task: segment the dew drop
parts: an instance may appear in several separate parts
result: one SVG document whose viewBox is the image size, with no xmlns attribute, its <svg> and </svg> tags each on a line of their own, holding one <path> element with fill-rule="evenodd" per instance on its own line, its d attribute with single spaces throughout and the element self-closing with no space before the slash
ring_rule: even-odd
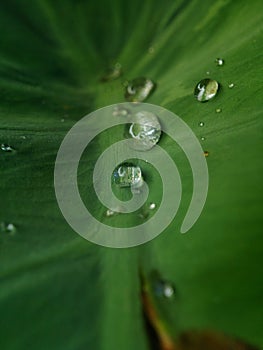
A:
<svg viewBox="0 0 263 350">
<path fill-rule="evenodd" d="M 224 64 L 224 60 L 221 58 L 216 58 L 215 62 L 217 66 L 223 66 Z"/>
<path fill-rule="evenodd" d="M 135 79 L 128 83 L 128 84 L 125 88 L 125 97 L 127 101 L 134 102 L 141 102 L 148 98 L 153 91 L 155 89 L 156 85 L 152 80 L 142 77 Z"/>
<path fill-rule="evenodd" d="M 206 139 L 203 135 L 201 138 L 202 141 L 205 141 Z"/>
<path fill-rule="evenodd" d="M 9 145 L 7 144 L 2 143 L 4 144 L 1 144 L 1 150 L 5 152 L 14 153 L 15 151 L 16 150 Z"/>
<path fill-rule="evenodd" d="M 203 102 L 205 102 L 215 97 L 218 91 L 219 85 L 217 81 L 210 79 L 207 78 L 202 80 L 196 85 L 194 92 L 194 95 L 198 101 Z"/>
<path fill-rule="evenodd" d="M 16 230 L 16 226 L 12 223 L 7 223 L 9 224 L 2 222 L 1 221 L 0 227 L 1 231 L 7 233 L 11 234 L 15 234 L 17 229 Z"/>
<path fill-rule="evenodd" d="M 130 113 L 130 111 L 126 108 L 122 106 L 115 106 L 113 110 L 113 111 L 112 115 L 115 116 L 121 116 L 125 117 L 129 115 Z"/>
<path fill-rule="evenodd" d="M 204 122 L 199 122 L 199 126 L 202 127 L 205 125 Z"/>
<path fill-rule="evenodd" d="M 217 108 L 215 111 L 217 112 L 215 113 L 221 113 L 222 111 L 222 109 L 221 108 Z"/>
<path fill-rule="evenodd" d="M 113 173 L 113 177 L 114 183 L 120 187 L 129 187 L 138 188 L 142 186 L 143 184 L 143 180 L 142 173 L 140 167 L 134 165 L 130 163 L 123 163 L 116 168 Z"/>
<path fill-rule="evenodd" d="M 129 129 L 129 133 L 134 141 L 132 145 L 135 150 L 145 151 L 150 149 L 157 144 L 161 136 L 161 126 L 158 119 L 156 115 L 151 112 L 147 111 L 140 111 L 135 114 L 134 118 L 135 122 L 131 125 Z"/>
<path fill-rule="evenodd" d="M 231 89 L 235 86 L 234 83 L 231 83 L 227 86 Z"/>
<path fill-rule="evenodd" d="M 204 156 L 207 157 L 209 156 L 209 152 L 208 151 L 204 151 Z"/>
<path fill-rule="evenodd" d="M 110 217 L 114 215 L 115 213 L 113 210 L 109 209 L 107 209 L 106 214 L 107 217 Z"/>
<path fill-rule="evenodd" d="M 154 290 L 155 294 L 159 297 L 171 298 L 174 296 L 175 290 L 174 286 L 169 282 L 160 280 L 162 281 L 157 281 Z"/>
<path fill-rule="evenodd" d="M 118 62 L 111 67 L 108 70 L 102 78 L 101 80 L 104 82 L 110 81 L 114 80 L 118 78 L 122 75 L 122 65 Z"/>
</svg>

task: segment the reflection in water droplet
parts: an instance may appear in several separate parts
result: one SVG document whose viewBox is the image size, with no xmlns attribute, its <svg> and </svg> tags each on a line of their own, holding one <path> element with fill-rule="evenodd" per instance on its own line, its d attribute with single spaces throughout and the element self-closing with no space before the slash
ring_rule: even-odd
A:
<svg viewBox="0 0 263 350">
<path fill-rule="evenodd" d="M 154 291 L 157 296 L 159 297 L 163 297 L 170 298 L 174 296 L 175 290 L 174 286 L 170 283 L 166 281 L 158 281 L 154 287 Z"/>
<path fill-rule="evenodd" d="M 216 60 L 215 61 L 217 66 L 223 66 L 224 64 L 224 60 L 221 58 L 216 58 Z"/>
<path fill-rule="evenodd" d="M 156 208 L 156 204 L 154 203 L 150 203 L 149 208 L 151 210 L 152 210 Z"/>
<path fill-rule="evenodd" d="M 124 117 L 129 115 L 130 113 L 130 111 L 126 108 L 120 105 L 121 106 L 116 106 L 114 107 L 112 115 L 115 116 L 124 116 Z"/>
<path fill-rule="evenodd" d="M 109 81 L 115 80 L 115 79 L 119 78 L 122 74 L 122 68 L 121 64 L 117 62 L 116 64 L 115 64 L 111 67 L 108 70 L 101 80 L 104 82 Z"/>
<path fill-rule="evenodd" d="M 216 111 L 216 113 L 221 113 L 222 109 L 221 108 L 217 108 Z"/>
<path fill-rule="evenodd" d="M 208 78 L 201 80 L 196 86 L 194 92 L 194 94 L 198 101 L 203 102 L 205 102 L 215 97 L 218 91 L 219 85 L 217 81 L 210 79 L 206 79 Z"/>
<path fill-rule="evenodd" d="M 234 83 L 231 83 L 227 86 L 231 89 L 234 87 Z"/>
<path fill-rule="evenodd" d="M 12 234 L 16 233 L 16 228 L 14 224 L 10 223 L 6 224 L 8 223 L 1 222 L 0 225 L 0 230 L 3 232 L 7 233 Z"/>
<path fill-rule="evenodd" d="M 1 150 L 5 152 L 11 152 L 9 153 L 13 152 L 11 153 L 15 152 L 15 149 L 10 146 L 11 145 L 5 144 L 1 144 Z"/>
<path fill-rule="evenodd" d="M 205 125 L 204 122 L 199 122 L 199 126 L 202 127 Z"/>
<path fill-rule="evenodd" d="M 123 163 L 116 168 L 113 173 L 113 179 L 116 185 L 120 187 L 129 187 L 138 188 L 142 186 L 143 184 L 143 179 L 140 167 L 134 165 L 130 163 Z"/>
<path fill-rule="evenodd" d="M 134 141 L 133 146 L 136 150 L 146 151 L 150 149 L 157 144 L 161 136 L 161 126 L 156 115 L 151 112 L 147 111 L 141 111 L 136 113 L 133 119 L 135 122 L 130 126 L 129 133 L 132 137 Z"/>
<path fill-rule="evenodd" d="M 209 152 L 208 151 L 204 151 L 204 156 L 207 157 L 209 156 Z"/>
<path fill-rule="evenodd" d="M 152 93 L 156 86 L 156 84 L 151 80 L 146 78 L 140 77 L 142 78 L 137 78 L 128 83 L 128 84 L 125 88 L 125 97 L 127 101 L 134 102 L 141 102 L 145 100 Z"/>
</svg>

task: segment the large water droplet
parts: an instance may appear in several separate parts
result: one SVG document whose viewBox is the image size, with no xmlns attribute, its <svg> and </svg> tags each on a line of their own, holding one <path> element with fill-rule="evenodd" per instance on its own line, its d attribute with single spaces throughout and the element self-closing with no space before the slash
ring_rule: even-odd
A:
<svg viewBox="0 0 263 350">
<path fill-rule="evenodd" d="M 155 145 L 157 144 L 161 136 L 161 126 L 156 115 L 151 112 L 147 111 L 140 111 L 135 114 L 134 118 L 135 122 L 131 125 L 129 129 L 129 133 L 132 137 L 134 142 L 133 143 L 133 148 L 137 150 L 144 151 L 151 149 Z"/>
<path fill-rule="evenodd" d="M 224 64 L 224 60 L 221 58 L 216 58 L 215 62 L 217 66 L 223 66 Z"/>
<path fill-rule="evenodd" d="M 125 97 L 127 101 L 134 102 L 141 102 L 145 100 L 152 93 L 156 86 L 156 85 L 152 80 L 142 77 L 141 78 L 137 78 L 128 83 L 128 84 L 125 89 Z"/>
<path fill-rule="evenodd" d="M 205 102 L 213 98 L 217 94 L 219 86 L 218 82 L 214 80 L 210 79 L 202 79 L 196 86 L 194 92 L 194 94 L 198 101 L 203 102 Z"/>
<path fill-rule="evenodd" d="M 121 64 L 117 62 L 117 63 L 110 67 L 101 80 L 105 82 L 114 80 L 118 78 L 122 75 L 122 68 Z"/>
<path fill-rule="evenodd" d="M 16 150 L 9 145 L 7 144 L 1 144 L 1 150 L 5 152 L 14 153 L 15 151 Z"/>
<path fill-rule="evenodd" d="M 123 163 L 116 168 L 113 173 L 113 177 L 115 184 L 119 186 L 120 187 L 129 187 L 138 188 L 142 186 L 143 184 L 143 179 L 141 170 L 139 166 L 136 166 L 130 163 Z"/>
</svg>

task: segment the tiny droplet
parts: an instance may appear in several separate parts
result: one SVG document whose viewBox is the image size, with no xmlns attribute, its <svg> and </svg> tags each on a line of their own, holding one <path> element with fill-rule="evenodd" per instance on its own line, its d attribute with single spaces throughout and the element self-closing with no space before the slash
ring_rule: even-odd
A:
<svg viewBox="0 0 263 350">
<path fill-rule="evenodd" d="M 135 79 L 128 83 L 128 84 L 125 88 L 125 97 L 127 101 L 134 102 L 141 102 L 148 98 L 154 90 L 156 86 L 156 84 L 151 80 L 147 78 L 141 77 Z"/>
<path fill-rule="evenodd" d="M 224 64 L 224 60 L 221 58 L 216 58 L 215 62 L 217 66 L 223 66 Z"/>
<path fill-rule="evenodd" d="M 110 67 L 102 78 L 101 81 L 105 82 L 114 80 L 118 78 L 122 75 L 122 65 L 118 62 L 111 67 Z"/>
<path fill-rule="evenodd" d="M 227 86 L 231 89 L 234 87 L 234 83 L 231 83 Z"/>
<path fill-rule="evenodd" d="M 170 283 L 166 281 L 158 281 L 155 286 L 154 290 L 156 295 L 160 297 L 164 297 L 169 298 L 173 297 L 175 290 L 174 286 Z"/>
<path fill-rule="evenodd" d="M 16 226 L 12 223 L 7 223 L 9 224 L 2 222 L 1 221 L 0 227 L 1 231 L 7 233 L 12 234 L 16 233 Z"/>
<path fill-rule="evenodd" d="M 156 204 L 154 203 L 150 203 L 149 208 L 151 210 L 152 210 L 156 208 Z"/>
<path fill-rule="evenodd" d="M 201 138 L 202 141 L 205 141 L 206 139 L 203 135 Z"/>
<path fill-rule="evenodd" d="M 207 157 L 209 156 L 209 152 L 208 151 L 204 151 L 204 156 Z"/>
<path fill-rule="evenodd" d="M 1 149 L 2 151 L 11 153 L 15 152 L 15 149 L 10 146 L 11 145 L 5 144 L 1 144 Z"/>
<path fill-rule="evenodd" d="M 210 79 L 206 78 L 207 79 L 202 79 L 196 86 L 194 91 L 194 95 L 198 101 L 203 102 L 209 101 L 211 99 L 216 96 L 219 86 L 218 82 L 215 80 Z"/>
<path fill-rule="evenodd" d="M 202 127 L 205 125 L 204 122 L 199 122 L 199 126 Z"/>
<path fill-rule="evenodd" d="M 222 109 L 221 108 L 217 108 L 216 111 L 216 113 L 221 113 L 222 111 Z"/>
</svg>

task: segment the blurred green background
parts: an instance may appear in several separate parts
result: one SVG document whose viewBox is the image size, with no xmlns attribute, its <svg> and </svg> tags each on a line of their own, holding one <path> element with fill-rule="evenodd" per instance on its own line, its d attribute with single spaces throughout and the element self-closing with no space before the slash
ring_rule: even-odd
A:
<svg viewBox="0 0 263 350">
<path fill-rule="evenodd" d="M 46 349 L 80 350 L 149 349 L 148 337 L 143 318 L 140 296 L 139 264 L 146 272 L 156 269 L 176 286 L 176 293 L 173 300 L 167 300 L 167 318 L 174 332 L 186 329 L 214 329 L 245 340 L 263 348 L 263 278 L 262 274 L 263 250 L 261 197 L 262 193 L 262 17 L 262 1 L 204 0 L 179 1 L 63 0 L 2 0 L 0 6 L 0 143 L 10 145 L 17 152 L 0 152 L 1 190 L 0 213 L 1 228 L 0 237 L 0 348 L 4 350 Z M 192 191 L 191 174 L 183 156 L 165 136 L 160 144 L 175 158 L 183 180 L 183 198 L 179 212 L 172 224 L 156 239 L 140 247 L 120 250 L 96 246 L 81 238 L 68 226 L 58 207 L 54 193 L 53 178 L 54 164 L 59 146 L 68 131 L 81 117 L 103 106 L 124 101 L 124 81 L 145 75 L 157 83 L 157 89 L 146 102 L 165 107 L 180 116 L 193 130 L 209 154 L 207 159 L 210 177 L 209 193 L 204 211 L 195 225 L 186 235 L 180 235 L 179 228 L 189 204 Z M 208 76 L 220 82 L 221 88 L 217 96 L 207 103 L 198 103 L 193 96 L 193 90 L 198 81 Z M 123 75 L 114 81 L 100 82 L 108 68 L 117 62 L 122 65 Z M 101 152 L 101 141 L 90 149 L 82 167 L 86 173 Z M 92 186 L 92 181 L 80 175 L 80 187 L 86 197 Z M 105 221 L 104 212 L 98 202 L 94 202 L 94 212 Z M 148 183 L 153 196 L 159 193 L 152 176 Z M 215 64 L 216 57 L 222 57 L 226 62 L 221 68 Z M 114 140 L 114 132 L 108 131 L 107 142 Z M 138 217 L 130 215 L 130 222 L 138 223 Z M 9 232 L 12 223 L 16 228 L 16 232 Z M 234 88 L 228 89 L 229 83 L 234 83 Z M 112 224 L 119 219 L 112 217 Z"/>
</svg>

